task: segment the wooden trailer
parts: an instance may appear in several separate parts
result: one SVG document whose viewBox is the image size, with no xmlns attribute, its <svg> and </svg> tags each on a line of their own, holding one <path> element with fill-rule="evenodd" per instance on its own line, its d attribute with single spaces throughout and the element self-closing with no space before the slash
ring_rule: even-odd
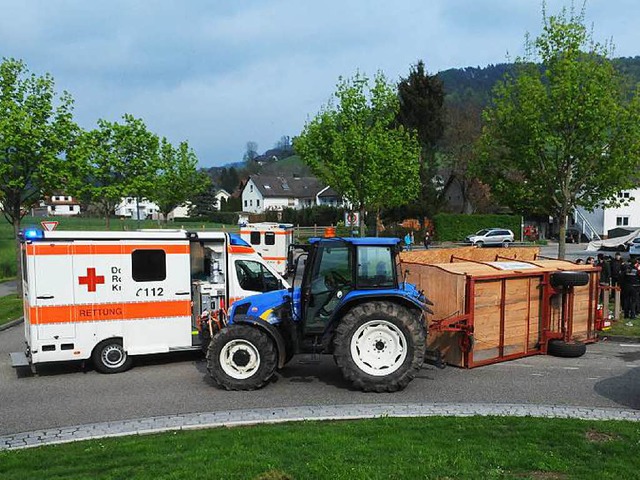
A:
<svg viewBox="0 0 640 480">
<path fill-rule="evenodd" d="M 468 368 L 526 356 L 547 353 L 549 339 L 558 339 L 570 345 L 576 342 L 588 343 L 596 340 L 595 326 L 598 304 L 599 269 L 590 265 L 576 265 L 570 262 L 557 260 L 525 260 L 506 258 L 494 252 L 490 254 L 478 251 L 478 255 L 493 255 L 493 260 L 470 260 L 451 255 L 448 262 L 432 264 L 408 260 L 403 254 L 403 268 L 409 270 L 408 281 L 416 284 L 434 304 L 429 326 L 428 348 L 440 350 L 447 364 Z M 581 282 L 572 282 L 580 278 Z"/>
</svg>

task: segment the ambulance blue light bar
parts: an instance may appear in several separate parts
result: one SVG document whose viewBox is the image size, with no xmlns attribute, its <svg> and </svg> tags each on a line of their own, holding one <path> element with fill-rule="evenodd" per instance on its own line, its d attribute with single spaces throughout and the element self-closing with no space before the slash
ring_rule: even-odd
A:
<svg viewBox="0 0 640 480">
<path fill-rule="evenodd" d="M 234 246 L 240 246 L 251 247 L 251 245 L 240 237 L 238 234 L 230 234 L 230 244 Z"/>
<path fill-rule="evenodd" d="M 36 228 L 28 228 L 23 231 L 23 237 L 27 240 L 32 240 L 43 239 L 44 237 L 44 231 Z"/>
</svg>

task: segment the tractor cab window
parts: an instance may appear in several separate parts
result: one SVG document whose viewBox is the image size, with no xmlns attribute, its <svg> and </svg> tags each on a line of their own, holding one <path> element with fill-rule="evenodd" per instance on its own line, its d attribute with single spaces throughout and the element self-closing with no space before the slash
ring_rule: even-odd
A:
<svg viewBox="0 0 640 480">
<path fill-rule="evenodd" d="M 246 291 L 265 292 L 281 289 L 280 281 L 263 265 L 259 262 L 247 260 L 236 260 L 235 264 L 237 277 L 241 288 Z"/>
<path fill-rule="evenodd" d="M 395 286 L 393 256 L 391 251 L 391 247 L 381 246 L 360 246 L 357 251 L 357 279 L 359 287 L 388 288 L 392 288 Z"/>
<path fill-rule="evenodd" d="M 333 246 L 325 246 L 322 251 L 320 260 L 314 267 L 314 272 L 311 284 L 311 293 L 320 293 L 333 290 L 337 287 L 342 287 L 351 284 L 351 253 L 350 248 L 346 245 Z"/>
<path fill-rule="evenodd" d="M 344 297 L 353 287 L 352 268 L 353 264 L 352 255 L 352 249 L 348 244 L 336 242 L 335 244 L 326 244 L 321 247 L 313 266 L 310 280 L 305 289 L 308 294 L 308 299 L 304 301 L 303 307 L 306 311 L 305 320 L 308 332 L 321 333 L 325 327 L 335 309 Z"/>
</svg>

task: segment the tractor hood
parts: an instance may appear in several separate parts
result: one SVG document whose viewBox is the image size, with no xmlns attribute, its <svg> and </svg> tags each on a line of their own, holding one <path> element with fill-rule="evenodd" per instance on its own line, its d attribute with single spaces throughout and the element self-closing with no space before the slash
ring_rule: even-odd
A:
<svg viewBox="0 0 640 480">
<path fill-rule="evenodd" d="M 278 309 L 291 300 L 291 291 L 287 289 L 282 289 L 251 296 L 239 301 L 234 302 L 229 312 L 229 323 L 232 323 L 236 315 L 245 315 L 262 319 L 270 323 L 279 323 L 280 319 L 277 313 Z M 300 295 L 299 289 L 294 293 L 294 297 Z"/>
</svg>

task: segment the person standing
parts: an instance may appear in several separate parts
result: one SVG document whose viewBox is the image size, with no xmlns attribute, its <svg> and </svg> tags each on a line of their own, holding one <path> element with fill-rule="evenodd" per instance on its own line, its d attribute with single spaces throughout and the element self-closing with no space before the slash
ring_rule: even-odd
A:
<svg viewBox="0 0 640 480">
<path fill-rule="evenodd" d="M 597 260 L 594 266 L 601 267 L 600 278 L 600 285 L 610 286 L 611 276 L 611 267 L 609 262 L 605 259 L 604 254 L 600 253 L 597 256 Z"/>
<path fill-rule="evenodd" d="M 621 287 L 621 277 L 623 273 L 623 262 L 621 254 L 617 252 L 614 257 L 610 264 L 611 270 L 611 285 L 617 287 Z"/>
<path fill-rule="evenodd" d="M 431 238 L 430 233 L 427 229 L 424 234 L 424 238 L 423 241 L 425 248 L 425 249 L 429 249 L 429 248 L 431 244 Z"/>
<path fill-rule="evenodd" d="M 404 242 L 407 250 L 411 250 L 412 239 L 410 233 L 407 233 L 404 238 Z"/>
</svg>

